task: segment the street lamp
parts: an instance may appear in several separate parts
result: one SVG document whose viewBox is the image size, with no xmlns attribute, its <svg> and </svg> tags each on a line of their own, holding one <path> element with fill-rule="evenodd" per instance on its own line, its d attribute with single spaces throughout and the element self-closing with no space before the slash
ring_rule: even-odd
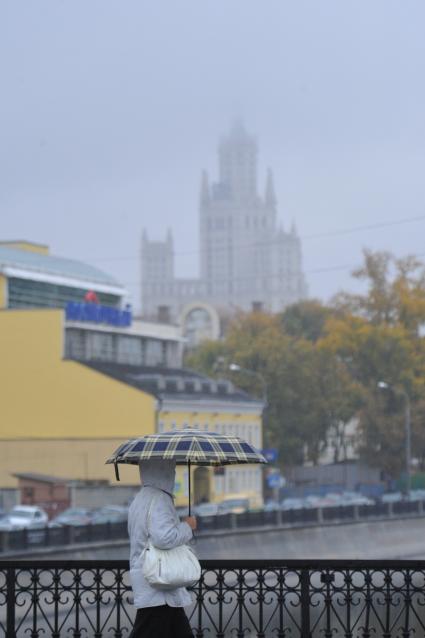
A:
<svg viewBox="0 0 425 638">
<path fill-rule="evenodd" d="M 234 363 L 229 363 L 228 369 L 232 372 L 242 372 L 249 375 L 257 378 L 260 380 L 262 387 L 263 409 L 263 413 L 268 403 L 267 392 L 267 384 L 262 374 L 256 371 L 243 367 L 238 364 Z"/>
<path fill-rule="evenodd" d="M 234 372 L 239 372 L 251 376 L 260 380 L 262 387 L 262 393 L 263 405 L 261 413 L 261 417 L 263 428 L 264 426 L 264 414 L 266 409 L 268 405 L 267 386 L 266 380 L 262 374 L 256 371 L 246 368 L 235 363 L 230 363 L 228 366 L 229 371 Z M 275 490 L 275 500 L 278 500 L 278 487 Z M 264 486 L 265 474 L 265 467 L 263 467 L 263 484 Z"/>
<path fill-rule="evenodd" d="M 406 475 L 406 487 L 407 495 L 410 496 L 411 488 L 411 413 L 410 400 L 409 396 L 405 390 L 398 386 L 394 386 L 384 381 L 379 381 L 377 385 L 380 390 L 391 390 L 396 393 L 398 392 L 404 398 L 405 406 L 405 453 Z"/>
</svg>

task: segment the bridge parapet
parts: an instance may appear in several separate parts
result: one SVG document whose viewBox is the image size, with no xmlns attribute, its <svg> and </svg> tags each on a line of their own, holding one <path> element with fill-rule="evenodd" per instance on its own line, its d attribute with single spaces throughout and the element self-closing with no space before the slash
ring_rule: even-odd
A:
<svg viewBox="0 0 425 638">
<path fill-rule="evenodd" d="M 202 561 L 202 577 L 192 589 L 194 601 L 188 612 L 195 637 L 209 637 L 246 636 L 308 638 L 327 636 L 401 636 L 411 638 L 425 633 L 425 561 L 370 561 L 229 560 L 225 561 Z M 0 566 L 0 638 L 15 638 L 27 635 L 77 638 L 83 635 L 101 637 L 128 635 L 134 616 L 127 561 L 27 561 L 23 562 L 1 561 Z"/>
</svg>

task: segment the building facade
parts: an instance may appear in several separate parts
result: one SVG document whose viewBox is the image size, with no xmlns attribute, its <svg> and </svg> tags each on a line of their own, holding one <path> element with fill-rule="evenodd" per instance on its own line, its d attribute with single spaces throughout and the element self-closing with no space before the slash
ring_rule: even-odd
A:
<svg viewBox="0 0 425 638">
<path fill-rule="evenodd" d="M 264 194 L 259 194 L 257 163 L 258 148 L 255 139 L 249 135 L 241 124 L 236 124 L 219 145 L 219 180 L 211 185 L 206 171 L 202 177 L 199 214 L 200 238 L 200 279 L 179 279 L 175 277 L 174 262 L 174 244 L 172 234 L 169 230 L 165 241 L 150 241 L 147 232 L 143 231 L 141 253 L 142 277 L 142 313 L 147 316 L 154 316 L 160 306 L 169 307 L 173 317 L 179 316 L 185 305 L 195 302 L 206 302 L 225 312 L 252 309 L 253 302 L 269 311 L 275 312 L 307 296 L 307 288 L 302 267 L 301 242 L 294 225 L 287 232 L 278 221 L 277 205 L 272 172 L 268 171 Z"/>
<path fill-rule="evenodd" d="M 206 432 L 214 432 L 242 438 L 258 448 L 262 449 L 262 418 L 263 402 L 240 390 L 227 380 L 211 379 L 188 369 L 154 368 L 145 368 L 103 363 L 89 363 L 90 368 L 100 373 L 155 397 L 157 401 L 156 428 L 160 433 L 189 428 L 199 429 Z M 248 494 L 254 503 L 262 504 L 262 467 L 257 465 L 235 465 L 215 469 L 211 467 L 191 467 L 193 503 L 204 501 L 221 501 L 229 494 Z M 188 471 L 186 467 L 178 467 L 175 494 L 177 505 L 186 505 L 188 496 Z"/>
<path fill-rule="evenodd" d="M 261 448 L 262 444 L 261 402 L 238 390 L 227 381 L 216 381 L 174 365 L 181 340 L 178 334 L 171 334 L 172 327 L 168 326 L 169 333 L 149 334 L 146 323 L 121 329 L 67 320 L 65 310 L 59 309 L 0 310 L 0 386 L 1 390 L 0 465 L 0 490 L 17 486 L 17 474 L 34 473 L 72 480 L 115 480 L 111 466 L 105 464 L 106 458 L 126 439 L 156 432 L 192 427 L 241 436 Z M 256 466 L 227 467 L 222 474 L 216 476 L 212 468 L 193 468 L 194 500 L 219 500 L 229 492 L 252 492 L 261 497 L 261 470 Z M 180 469 L 176 487 L 177 504 L 184 504 L 187 499 L 187 473 Z M 121 484 L 135 484 L 138 480 L 137 468 L 124 465 L 121 471 Z M 119 348 L 119 339 L 137 340 L 143 345 L 139 348 Z"/>
</svg>

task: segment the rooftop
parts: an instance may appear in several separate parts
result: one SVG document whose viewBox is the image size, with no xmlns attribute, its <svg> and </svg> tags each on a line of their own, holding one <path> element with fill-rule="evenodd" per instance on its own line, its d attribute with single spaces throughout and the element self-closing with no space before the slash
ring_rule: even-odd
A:
<svg viewBox="0 0 425 638">
<path fill-rule="evenodd" d="M 229 381 L 225 379 L 212 379 L 189 369 L 156 367 L 146 367 L 100 362 L 84 362 L 88 367 L 113 378 L 126 384 L 163 399 L 173 399 L 193 401 L 204 399 L 222 401 L 249 402 L 253 404 L 262 404 L 261 400 L 237 388 Z"/>
<path fill-rule="evenodd" d="M 103 287 L 105 292 L 120 295 L 125 293 L 125 288 L 111 276 L 91 265 L 75 260 L 51 255 L 24 248 L 18 248 L 15 243 L 9 245 L 4 242 L 0 244 L 0 273 L 10 277 L 17 277 L 74 286 L 80 285 L 86 288 L 90 286 L 100 291 Z"/>
<path fill-rule="evenodd" d="M 19 479 L 28 480 L 36 482 L 47 483 L 52 484 L 67 483 L 69 480 L 55 476 L 47 475 L 37 473 L 25 472 L 20 473 L 16 473 L 12 475 Z"/>
</svg>

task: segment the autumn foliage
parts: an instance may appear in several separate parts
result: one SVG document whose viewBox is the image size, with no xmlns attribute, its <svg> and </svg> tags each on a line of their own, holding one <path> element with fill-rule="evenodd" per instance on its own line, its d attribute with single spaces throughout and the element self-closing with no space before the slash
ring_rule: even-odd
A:
<svg viewBox="0 0 425 638">
<path fill-rule="evenodd" d="M 365 286 L 362 294 L 339 293 L 327 307 L 317 301 L 308 300 L 289 307 L 281 314 L 274 315 L 258 312 L 238 315 L 221 341 L 204 343 L 188 356 L 187 365 L 212 375 L 229 377 L 240 386 L 260 397 L 264 396 L 264 381 L 267 391 L 267 405 L 265 411 L 265 445 L 279 448 L 281 464 L 318 463 L 325 449 L 331 448 L 334 461 L 345 460 L 349 449 L 353 450 L 363 459 L 394 477 L 399 476 L 404 464 L 404 394 L 409 394 L 412 407 L 412 454 L 418 469 L 425 469 L 425 348 L 421 330 L 425 324 L 425 265 L 413 258 L 398 260 L 388 253 L 374 253 L 365 251 L 363 266 L 352 274 Z M 228 371 L 231 361 L 258 374 Z M 384 392 L 377 387 L 379 381 L 385 381 L 391 389 Z"/>
</svg>

